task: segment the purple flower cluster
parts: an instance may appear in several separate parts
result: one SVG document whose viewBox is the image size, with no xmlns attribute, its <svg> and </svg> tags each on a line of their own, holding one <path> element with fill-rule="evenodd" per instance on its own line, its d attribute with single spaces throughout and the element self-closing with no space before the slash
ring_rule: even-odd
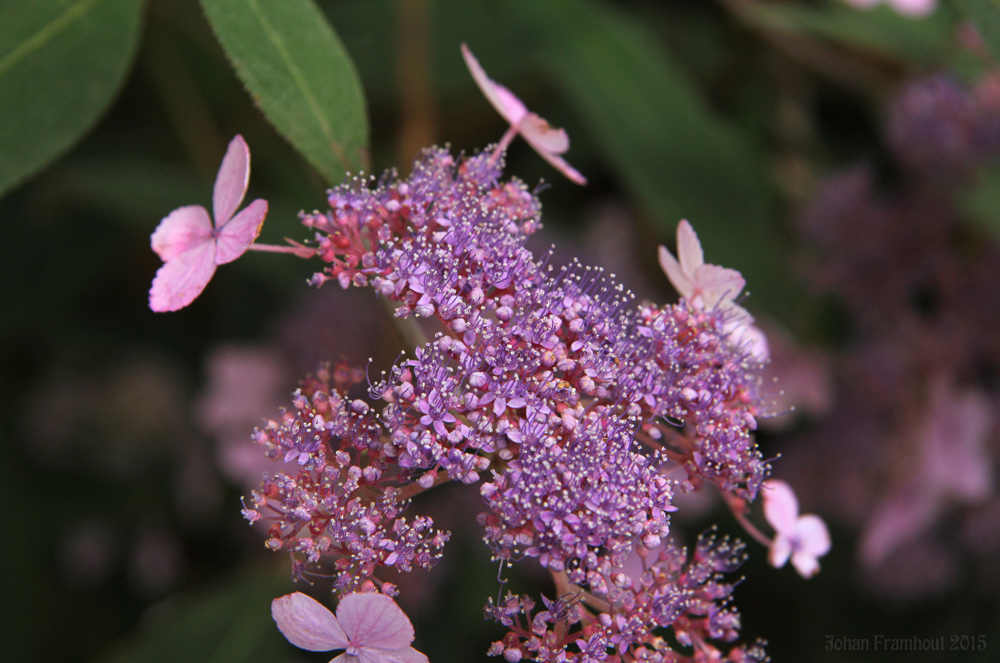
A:
<svg viewBox="0 0 1000 663">
<path fill-rule="evenodd" d="M 890 105 L 886 129 L 886 139 L 896 159 L 912 175 L 931 184 L 948 183 L 970 177 L 981 162 L 1000 151 L 1000 123 L 997 112 L 1000 101 L 1000 82 L 994 75 L 985 77 L 971 90 L 953 78 L 943 73 L 912 80 L 898 92 Z"/>
<path fill-rule="evenodd" d="M 600 591 L 590 596 L 571 592 L 553 600 L 542 597 L 545 609 L 532 614 L 536 604 L 530 597 L 509 595 L 500 603 L 488 602 L 486 614 L 510 629 L 505 637 L 493 644 L 490 653 L 514 662 L 526 659 L 544 661 L 615 661 L 630 660 L 660 663 L 691 661 L 758 662 L 768 660 L 762 644 L 729 646 L 738 636 L 741 617 L 730 601 L 735 584 L 722 582 L 722 575 L 739 569 L 745 558 L 742 544 L 718 537 L 711 531 L 700 536 L 691 554 L 672 542 L 652 551 L 639 547 L 624 567 L 607 575 Z M 665 636 L 653 632 L 656 627 L 669 628 L 676 645 L 670 646 Z M 575 655 L 567 652 L 572 645 L 579 651 Z M 566 623 L 580 626 L 568 632 Z"/>
<path fill-rule="evenodd" d="M 411 522 L 399 515 L 406 505 L 390 472 L 390 459 L 381 452 L 380 431 L 364 401 L 348 402 L 336 388 L 344 389 L 345 383 L 334 379 L 335 388 L 330 389 L 331 371 L 323 370 L 293 394 L 294 411 L 284 412 L 281 421 L 271 421 L 255 431 L 255 441 L 265 447 L 268 457 L 297 462 L 303 469 L 294 477 L 282 473 L 263 482 L 244 509 L 244 516 L 252 522 L 262 520 L 269 524 L 267 546 L 270 550 L 285 550 L 314 565 L 324 558 L 334 558 L 335 586 L 348 593 L 383 566 L 409 572 L 414 566 L 429 569 L 437 560 L 449 533 L 433 530 L 430 518 L 418 517 Z"/>
<path fill-rule="evenodd" d="M 610 596 L 608 586 L 632 552 L 657 549 L 666 542 L 674 487 L 663 472 L 677 462 L 689 475 L 680 488 L 694 491 L 707 482 L 736 497 L 752 501 L 769 470 L 751 436 L 761 409 L 757 359 L 729 339 L 727 313 L 681 300 L 678 305 L 628 307 L 633 297 L 602 271 L 575 263 L 558 269 L 533 256 L 523 243 L 540 225 L 540 202 L 519 180 L 501 181 L 502 162 L 489 152 L 457 159 L 444 149 L 424 152 L 408 179 L 356 180 L 330 191 L 330 212 L 303 214 L 303 222 L 315 231 L 318 254 L 329 265 L 313 282 L 337 281 L 342 287 L 369 285 L 396 305 L 396 316 L 416 319 L 435 336 L 369 386 L 370 402 L 347 400 L 345 387 L 331 389 L 322 381 L 296 393 L 295 409 L 256 433 L 271 456 L 297 460 L 304 470 L 296 480 L 282 475 L 256 493 L 247 517 L 272 520 L 269 545 L 304 554 L 309 562 L 334 557 L 341 588 L 373 577 L 378 565 L 407 569 L 432 564 L 448 535 L 432 530 L 428 518 L 409 523 L 398 517 L 407 497 L 444 481 L 478 483 L 487 509 L 478 518 L 496 558 L 510 562 L 530 556 L 580 591 Z M 636 615 L 628 601 L 611 603 L 600 619 L 614 623 L 615 636 L 583 631 L 566 641 L 581 650 L 564 660 L 608 660 L 608 651 L 651 641 L 653 631 L 693 613 L 712 627 L 684 627 L 713 639 L 731 640 L 738 625 L 727 609 L 692 613 L 699 591 L 715 592 L 710 601 L 722 600 L 729 593 L 677 584 L 680 571 L 672 569 L 673 579 Z M 716 548 L 707 558 L 721 560 L 726 544 Z M 638 588 L 638 577 L 611 584 Z M 662 607 L 677 600 L 677 610 Z M 310 536 L 295 534 L 307 526 Z"/>
</svg>

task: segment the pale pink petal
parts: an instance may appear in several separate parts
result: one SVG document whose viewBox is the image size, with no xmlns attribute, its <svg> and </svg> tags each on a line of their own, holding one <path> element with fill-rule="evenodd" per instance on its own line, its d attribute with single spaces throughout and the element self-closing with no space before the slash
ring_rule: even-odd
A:
<svg viewBox="0 0 1000 663">
<path fill-rule="evenodd" d="M 462 54 L 466 64 L 475 81 L 480 89 L 494 108 L 513 126 L 517 126 L 527 113 L 526 107 L 516 96 L 504 87 L 491 80 L 464 42 L 461 46 Z"/>
<path fill-rule="evenodd" d="M 545 152 L 552 154 L 562 154 L 568 151 L 570 145 L 568 135 L 564 129 L 552 127 L 546 120 L 534 113 L 528 113 L 519 125 L 519 130 L 522 136 L 540 153 Z"/>
<path fill-rule="evenodd" d="M 528 111 L 522 101 L 506 88 L 491 80 L 466 45 L 462 44 L 461 48 L 463 56 L 469 70 L 480 89 L 494 107 L 541 156 L 570 180 L 581 185 L 586 184 L 586 178 L 559 155 L 569 149 L 569 138 L 564 130 L 552 127 L 542 117 Z"/>
<path fill-rule="evenodd" d="M 234 260 L 244 253 L 255 240 L 259 234 L 268 210 L 268 204 L 266 200 L 256 199 L 234 217 L 229 220 L 217 233 L 216 237 L 217 251 L 215 259 L 217 265 L 225 264 Z"/>
<path fill-rule="evenodd" d="M 919 18 L 927 16 L 935 11 L 937 4 L 937 0 L 891 0 L 890 4 L 901 14 L 915 18 Z"/>
<path fill-rule="evenodd" d="M 411 647 L 389 650 L 376 648 L 361 648 L 357 660 L 346 659 L 344 663 L 428 663 L 428 659 L 425 655 Z"/>
<path fill-rule="evenodd" d="M 523 120 L 519 128 L 519 132 L 538 154 L 565 176 L 576 184 L 584 185 L 588 182 L 585 177 L 558 154 L 567 150 L 569 145 L 569 139 L 564 130 L 551 127 L 547 121 L 533 113 L 529 113 Z"/>
<path fill-rule="evenodd" d="M 693 276 L 697 268 L 701 267 L 704 263 L 703 251 L 698 237 L 690 223 L 686 220 L 682 220 L 678 226 L 677 233 L 677 242 L 678 258 L 681 266 L 688 276 Z"/>
<path fill-rule="evenodd" d="M 187 306 L 200 294 L 211 279 L 216 268 L 214 259 L 215 253 L 215 242 L 205 242 L 190 249 L 183 254 L 164 263 L 158 270 L 149 293 L 149 306 L 155 312 L 164 312 L 175 311 Z"/>
<path fill-rule="evenodd" d="M 762 491 L 764 516 L 777 533 L 790 536 L 794 531 L 798 517 L 799 510 L 796 496 L 790 486 L 784 481 L 771 479 L 764 482 Z"/>
<path fill-rule="evenodd" d="M 819 564 L 816 557 L 803 551 L 798 551 L 793 554 L 791 558 L 792 564 L 800 575 L 804 578 L 810 578 L 816 574 L 819 570 Z"/>
<path fill-rule="evenodd" d="M 711 264 L 703 264 L 692 270 L 685 268 L 685 272 L 692 275 L 694 286 L 694 296 L 700 296 L 707 307 L 712 308 L 732 301 L 739 295 L 745 285 L 745 281 L 739 271 Z"/>
<path fill-rule="evenodd" d="M 794 538 L 797 542 L 796 549 L 818 558 L 828 553 L 831 547 L 831 541 L 828 529 L 822 518 L 813 514 L 807 514 L 800 517 L 795 526 Z"/>
<path fill-rule="evenodd" d="M 686 298 L 691 296 L 694 291 L 694 285 L 691 279 L 684 272 L 681 266 L 673 255 L 667 248 L 661 245 L 658 254 L 660 266 L 679 295 Z"/>
<path fill-rule="evenodd" d="M 272 616 L 282 634 L 295 646 L 311 651 L 325 651 L 347 648 L 350 644 L 346 634 L 333 613 L 319 602 L 300 592 L 296 592 L 273 600 L 271 610 Z"/>
<path fill-rule="evenodd" d="M 791 541 L 785 536 L 779 532 L 775 537 L 771 544 L 769 551 L 769 563 L 776 568 L 780 568 L 787 562 L 792 550 Z"/>
<path fill-rule="evenodd" d="M 216 229 L 221 228 L 232 216 L 244 198 L 248 185 L 250 170 L 250 156 L 248 147 L 242 136 L 237 135 L 232 140 L 222 161 L 215 184 L 213 195 L 213 206 L 215 225 Z"/>
<path fill-rule="evenodd" d="M 727 334 L 727 339 L 734 345 L 741 348 L 758 361 L 765 362 L 770 359 L 770 349 L 766 334 L 758 327 L 753 324 L 753 317 L 742 308 L 735 304 L 731 304 L 726 310 L 730 312 L 736 311 L 734 317 L 725 324 L 724 328 Z"/>
<path fill-rule="evenodd" d="M 337 618 L 352 644 L 360 647 L 386 649 L 399 649 L 407 647 L 414 640 L 414 630 L 407 616 L 391 598 L 385 595 L 370 593 L 353 593 L 344 597 L 337 608 Z"/>
<path fill-rule="evenodd" d="M 522 101 L 507 88 L 492 81 L 488 81 L 493 85 L 495 97 L 499 104 L 494 106 L 507 121 L 513 126 L 520 126 L 526 117 L 530 114 Z"/>
<path fill-rule="evenodd" d="M 205 243 L 210 242 L 213 229 L 212 222 L 205 208 L 195 205 L 178 208 L 174 210 L 160 222 L 151 237 L 151 245 L 154 251 L 165 262 L 175 258 L 185 252 Z"/>
</svg>

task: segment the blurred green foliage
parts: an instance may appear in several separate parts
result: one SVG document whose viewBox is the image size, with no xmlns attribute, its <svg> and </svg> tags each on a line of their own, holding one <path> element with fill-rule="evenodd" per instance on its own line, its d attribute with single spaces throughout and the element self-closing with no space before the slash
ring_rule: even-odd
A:
<svg viewBox="0 0 1000 663">
<path fill-rule="evenodd" d="M 119 90 L 134 57 L 140 30 L 141 0 L 38 0 L 30 3 L 0 2 L 0 162 L 0 196 L 62 154 L 95 124 Z"/>
</svg>

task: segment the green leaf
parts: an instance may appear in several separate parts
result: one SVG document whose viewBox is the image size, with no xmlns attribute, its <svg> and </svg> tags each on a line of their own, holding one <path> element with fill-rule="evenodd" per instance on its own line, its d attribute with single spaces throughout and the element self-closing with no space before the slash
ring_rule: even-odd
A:
<svg viewBox="0 0 1000 663">
<path fill-rule="evenodd" d="M 83 136 L 112 101 L 124 78 L 135 53 L 143 0 L 32 0 L 28 2 L 0 2 L 0 196 L 58 157 Z"/>
<path fill-rule="evenodd" d="M 358 75 L 352 60 L 324 15 L 311 0 L 202 0 L 202 6 L 222 46 L 240 78 L 268 120 L 321 174 L 329 184 L 340 183 L 346 171 L 362 171 L 368 167 L 368 129 L 364 96 Z"/>
<path fill-rule="evenodd" d="M 960 9 L 975 26 L 985 44 L 995 59 L 1000 61 L 1000 0 L 961 0 L 958 4 Z"/>
<path fill-rule="evenodd" d="M 658 226 L 664 239 L 672 237 L 680 219 L 689 218 L 702 237 L 720 238 L 725 244 L 709 241 L 711 262 L 750 271 L 765 261 L 759 258 L 768 218 L 769 199 L 763 160 L 746 136 L 709 109 L 696 89 L 646 28 L 607 6 L 587 1 L 555 0 L 543 2 L 516 0 L 512 3 L 537 31 L 534 41 L 545 45 L 536 61 L 549 70 L 587 126 L 589 139 L 596 142 L 610 169 Z"/>
</svg>

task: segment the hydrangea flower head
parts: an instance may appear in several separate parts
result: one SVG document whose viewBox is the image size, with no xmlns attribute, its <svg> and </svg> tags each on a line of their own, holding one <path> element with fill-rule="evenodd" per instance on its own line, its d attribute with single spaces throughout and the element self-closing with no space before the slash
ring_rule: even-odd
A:
<svg viewBox="0 0 1000 663">
<path fill-rule="evenodd" d="M 354 593 L 346 595 L 340 602 L 335 615 L 319 602 L 300 592 L 276 598 L 272 603 L 272 615 L 280 631 L 295 646 L 311 651 L 325 651 L 345 649 L 344 653 L 332 659 L 330 663 L 427 663 L 427 657 L 410 646 L 414 638 L 414 630 L 407 616 L 389 596 L 371 593 Z"/>
<path fill-rule="evenodd" d="M 230 142 L 216 179 L 213 197 L 214 224 L 204 207 L 195 205 L 178 208 L 165 217 L 151 236 L 151 247 L 164 262 L 155 276 L 149 295 L 150 308 L 156 312 L 176 311 L 187 306 L 200 294 L 211 279 L 217 266 L 233 261 L 245 252 L 258 236 L 268 209 L 267 200 L 256 199 L 240 212 L 235 213 L 246 193 L 250 169 L 249 149 L 242 136 L 238 135 Z"/>
<path fill-rule="evenodd" d="M 560 156 L 569 149 L 569 137 L 564 129 L 552 127 L 545 119 L 527 109 L 523 102 L 505 87 L 491 80 L 467 46 L 464 43 L 461 47 L 466 64 L 478 86 L 493 106 L 511 126 L 518 133 L 547 161 L 569 179 L 575 183 L 582 185 L 587 183 L 586 178 Z"/>
<path fill-rule="evenodd" d="M 776 533 L 770 547 L 769 560 L 773 567 L 780 568 L 791 558 L 792 564 L 802 577 L 809 578 L 819 571 L 818 558 L 826 554 L 832 546 L 828 530 L 824 522 L 819 516 L 812 514 L 799 515 L 798 502 L 793 490 L 786 482 L 779 480 L 766 480 L 763 486 L 764 514 Z"/>
</svg>

